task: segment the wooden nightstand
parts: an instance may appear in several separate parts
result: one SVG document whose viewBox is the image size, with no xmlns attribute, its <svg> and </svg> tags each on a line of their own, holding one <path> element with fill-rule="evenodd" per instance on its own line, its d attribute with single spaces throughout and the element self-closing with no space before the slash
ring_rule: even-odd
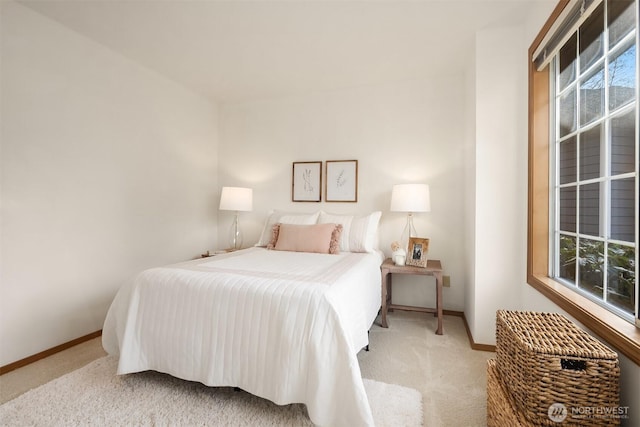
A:
<svg viewBox="0 0 640 427">
<path fill-rule="evenodd" d="M 395 309 L 399 310 L 435 313 L 438 318 L 438 322 L 436 334 L 443 335 L 442 289 L 443 281 L 442 274 L 443 272 L 440 260 L 428 260 L 426 268 L 410 266 L 398 266 L 394 264 L 391 258 L 387 258 L 381 265 L 382 283 L 382 327 L 388 328 L 387 318 L 387 311 Z M 436 309 L 392 304 L 392 273 L 398 274 L 435 276 L 436 281 Z"/>
</svg>

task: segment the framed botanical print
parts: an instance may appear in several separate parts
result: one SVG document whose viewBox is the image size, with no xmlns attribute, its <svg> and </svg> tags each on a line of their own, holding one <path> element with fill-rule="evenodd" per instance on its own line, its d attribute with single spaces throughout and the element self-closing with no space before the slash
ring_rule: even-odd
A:
<svg viewBox="0 0 640 427">
<path fill-rule="evenodd" d="M 322 161 L 314 161 L 312 162 L 293 162 L 292 177 L 292 202 L 321 202 Z"/>
<path fill-rule="evenodd" d="M 415 237 L 411 237 L 409 240 L 408 250 L 406 264 L 408 265 L 426 268 L 427 264 L 427 256 L 429 245 L 429 239 Z"/>
<path fill-rule="evenodd" d="M 333 160 L 331 161 L 326 161 L 326 171 L 325 198 L 326 202 L 357 202 L 358 172 L 358 160 Z"/>
</svg>

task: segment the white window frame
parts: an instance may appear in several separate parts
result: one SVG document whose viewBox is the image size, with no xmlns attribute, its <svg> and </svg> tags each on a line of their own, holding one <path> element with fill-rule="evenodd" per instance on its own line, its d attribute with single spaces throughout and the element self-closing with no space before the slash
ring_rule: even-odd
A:
<svg viewBox="0 0 640 427">
<path fill-rule="evenodd" d="M 550 193 L 550 251 L 549 274 L 553 279 L 605 308 L 625 320 L 640 326 L 640 304 L 639 265 L 640 251 L 638 238 L 640 225 L 639 190 L 640 171 L 637 160 L 640 149 L 640 100 L 639 88 L 640 84 L 639 23 L 638 13 L 636 13 L 636 29 L 618 42 L 614 48 L 610 50 L 606 25 L 603 40 L 603 56 L 585 70 L 579 70 L 579 59 L 576 65 L 576 78 L 561 91 L 556 94 L 556 87 L 559 73 L 558 52 L 552 60 L 549 87 L 550 113 L 550 183 L 553 189 Z M 576 232 L 559 231 L 559 200 L 560 188 L 574 187 L 576 191 L 576 222 L 580 223 L 580 186 L 594 183 L 600 184 L 600 233 L 603 237 L 582 234 L 577 224 Z M 608 292 L 607 268 L 609 244 L 618 244 L 635 248 L 635 290 L 634 313 L 631 314 L 607 302 Z M 635 213 L 636 217 L 635 230 L 636 241 L 632 243 L 610 239 L 610 211 L 609 207 L 612 180 L 635 178 Z M 611 119 L 627 114 L 632 110 L 636 110 L 636 136 L 635 140 L 636 164 L 635 172 L 615 175 L 613 178 L 610 173 L 610 155 Z M 636 47 L 636 68 L 635 99 L 612 113 L 609 109 L 609 61 L 628 48 L 633 42 Z M 603 242 L 604 250 L 603 281 L 603 299 L 597 297 L 579 287 L 579 264 L 580 238 Z M 602 116 L 583 126 L 580 122 L 580 106 L 581 84 L 602 66 L 604 70 L 604 110 Z M 600 177 L 584 180 L 580 179 L 580 140 L 577 136 L 586 132 L 599 125 L 604 133 L 600 156 L 601 170 Z M 560 171 L 559 157 L 556 153 L 560 143 L 576 136 L 576 182 L 561 185 L 557 181 Z M 556 120 L 560 96 L 571 91 L 576 90 L 576 129 L 567 135 L 560 137 Z M 576 237 L 576 260 L 575 283 L 560 277 L 560 255 L 559 238 L 560 234 Z M 604 21 L 607 22 L 606 1 Z M 639 6 L 640 0 L 636 0 L 636 10 Z M 577 52 L 576 59 L 580 58 Z"/>
</svg>

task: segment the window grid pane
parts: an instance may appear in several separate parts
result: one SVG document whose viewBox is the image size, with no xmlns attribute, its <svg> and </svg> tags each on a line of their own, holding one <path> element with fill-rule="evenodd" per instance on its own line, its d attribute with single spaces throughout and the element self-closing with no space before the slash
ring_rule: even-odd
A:
<svg viewBox="0 0 640 427">
<path fill-rule="evenodd" d="M 636 47 L 634 43 L 623 49 L 620 54 L 611 59 L 609 66 L 609 109 L 612 111 L 622 106 L 635 99 L 636 87 L 635 74 L 636 76 Z"/>
<path fill-rule="evenodd" d="M 610 168 L 612 176 L 628 173 L 633 173 L 636 167 L 636 137 L 637 133 L 636 126 L 636 110 L 634 109 L 629 112 L 611 120 L 611 134 L 610 138 L 611 164 Z"/>
<path fill-rule="evenodd" d="M 617 244 L 609 244 L 608 248 L 607 289 L 607 301 L 622 310 L 630 314 L 633 314 L 635 298 L 635 287 L 636 277 L 634 261 L 635 259 L 635 249 L 631 247 Z"/>
<path fill-rule="evenodd" d="M 577 58 L 577 37 L 575 34 L 561 49 L 559 55 L 559 64 L 560 68 L 559 77 L 559 90 L 562 91 L 571 83 L 575 80 L 576 76 Z"/>
<path fill-rule="evenodd" d="M 560 137 L 563 137 L 575 131 L 576 129 L 576 91 L 574 89 L 560 97 L 559 104 L 559 108 L 560 112 L 559 116 L 560 128 Z"/>
<path fill-rule="evenodd" d="M 608 0 L 600 5 L 561 49 L 555 60 L 555 159 L 556 210 L 554 275 L 564 283 L 599 301 L 612 311 L 630 319 L 637 317 L 638 275 L 637 259 L 638 235 L 638 165 L 637 34 L 638 6 L 636 1 Z"/>
<path fill-rule="evenodd" d="M 584 23 L 580 28 L 579 33 L 579 42 L 580 46 L 579 59 L 581 69 L 585 70 L 599 60 L 603 56 L 604 10 L 604 4 L 600 4 L 588 19 Z"/>
<path fill-rule="evenodd" d="M 634 178 L 628 178 L 624 179 L 611 180 L 611 199 L 610 206 L 611 230 L 610 234 L 612 239 L 621 241 L 634 242 L 635 238 L 636 221 L 635 182 Z"/>
<path fill-rule="evenodd" d="M 561 231 L 572 232 L 576 232 L 577 230 L 576 217 L 577 219 L 576 210 L 577 206 L 576 199 L 577 192 L 575 186 L 560 188 L 560 195 L 559 199 L 560 209 L 559 208 L 560 217 L 559 222 Z"/>
<path fill-rule="evenodd" d="M 576 280 L 576 237 L 560 234 L 559 237 L 559 277 L 575 284 Z"/>
<path fill-rule="evenodd" d="M 603 130 L 601 124 L 579 135 L 580 137 L 580 177 L 581 181 L 598 178 L 601 177 L 601 142 Z"/>
<path fill-rule="evenodd" d="M 594 183 L 580 186 L 579 211 L 580 224 L 579 225 L 579 234 L 584 235 L 603 237 L 601 231 L 601 215 L 600 202 L 601 200 L 600 183 Z"/>
<path fill-rule="evenodd" d="M 560 143 L 559 152 L 559 176 L 560 184 L 574 183 L 577 182 L 577 155 L 576 137 L 574 136 Z"/>
<path fill-rule="evenodd" d="M 608 28 L 609 40 L 609 46 L 613 47 L 628 34 L 633 30 L 635 23 L 635 2 L 632 0 L 608 0 L 607 3 Z"/>
<path fill-rule="evenodd" d="M 603 68 L 600 68 L 591 75 L 586 78 L 582 83 L 580 89 L 580 125 L 583 126 L 592 122 L 597 119 L 602 117 L 604 113 L 605 83 L 605 76 Z"/>
<path fill-rule="evenodd" d="M 586 239 L 580 239 L 579 260 L 578 273 L 579 277 L 578 286 L 585 291 L 600 299 L 603 299 L 603 281 L 604 259 L 604 242 Z"/>
</svg>

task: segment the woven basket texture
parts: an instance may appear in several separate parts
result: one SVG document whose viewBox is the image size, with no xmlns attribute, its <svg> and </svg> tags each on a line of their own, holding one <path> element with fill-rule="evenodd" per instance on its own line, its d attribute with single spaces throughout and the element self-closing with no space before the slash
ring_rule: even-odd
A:
<svg viewBox="0 0 640 427">
<path fill-rule="evenodd" d="M 494 358 L 487 361 L 487 427 L 518 427 L 533 426 L 534 424 L 528 421 L 524 415 L 518 411 L 507 390 L 501 379 Z"/>
<path fill-rule="evenodd" d="M 617 354 L 579 328 L 562 315 L 555 313 L 498 310 L 496 322 L 496 346 L 497 368 L 517 408 L 527 419 L 532 420 L 538 425 L 558 425 L 549 419 L 548 412 L 550 405 L 561 402 L 570 412 L 575 408 L 614 408 L 619 406 L 619 380 L 620 372 Z M 609 417 L 585 417 L 572 420 L 573 425 L 618 425 L 620 420 Z"/>
</svg>

